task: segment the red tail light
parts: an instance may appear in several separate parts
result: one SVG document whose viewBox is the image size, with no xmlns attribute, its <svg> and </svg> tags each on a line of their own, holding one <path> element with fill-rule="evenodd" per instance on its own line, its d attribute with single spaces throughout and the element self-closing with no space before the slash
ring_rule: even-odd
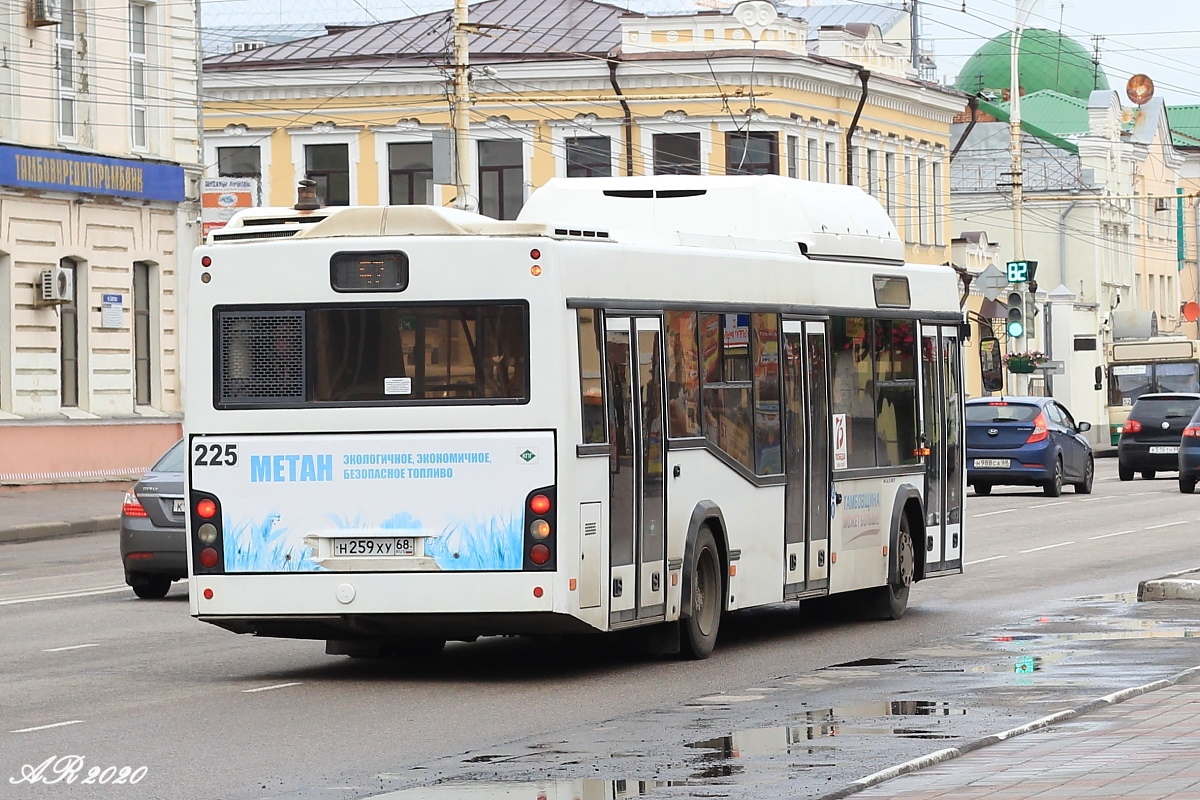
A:
<svg viewBox="0 0 1200 800">
<path fill-rule="evenodd" d="M 551 501 L 547 496 L 539 494 L 533 497 L 530 501 L 530 508 L 533 513 L 539 515 L 544 515 L 551 509 Z"/>
<path fill-rule="evenodd" d="M 1141 431 L 1143 426 L 1137 419 L 1127 419 L 1122 428 L 1122 433 L 1136 433 Z"/>
<path fill-rule="evenodd" d="M 216 504 L 211 500 L 206 498 L 199 501 L 196 506 L 196 512 L 199 517 L 203 519 L 211 519 L 216 515 L 217 509 Z"/>
<path fill-rule="evenodd" d="M 1048 439 L 1048 432 L 1044 413 L 1039 413 L 1033 422 L 1034 428 L 1027 441 L 1027 444 L 1037 443 Z"/>
<path fill-rule="evenodd" d="M 148 517 L 148 515 L 134 491 L 130 490 L 126 494 L 123 501 L 122 510 L 123 515 L 129 517 Z"/>
<path fill-rule="evenodd" d="M 530 551 L 530 560 L 535 564 L 540 566 L 545 564 L 549 561 L 551 553 L 549 549 L 543 544 L 535 544 Z"/>
<path fill-rule="evenodd" d="M 1193 426 L 1189 425 L 1184 431 L 1183 434 L 1184 437 L 1191 437 L 1200 438 L 1200 426 Z"/>
</svg>

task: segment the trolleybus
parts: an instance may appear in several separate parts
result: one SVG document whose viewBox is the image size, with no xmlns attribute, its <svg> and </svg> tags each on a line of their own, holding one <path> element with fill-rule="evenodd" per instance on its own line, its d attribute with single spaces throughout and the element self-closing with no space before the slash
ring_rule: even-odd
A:
<svg viewBox="0 0 1200 800">
<path fill-rule="evenodd" d="M 196 618 L 238 633 L 324 640 L 329 654 L 367 655 L 439 652 L 445 642 L 499 634 L 589 633 L 653 625 L 667 651 L 706 657 L 728 611 L 851 592 L 874 617 L 898 618 L 905 612 L 914 582 L 962 571 L 964 496 L 962 374 L 957 277 L 948 267 L 907 264 L 895 228 L 879 204 L 856 188 L 763 176 L 555 179 L 533 194 L 517 221 L 505 222 L 435 206 L 244 210 L 198 249 L 190 289 L 186 411 L 190 609 Z"/>
<path fill-rule="evenodd" d="M 1177 336 L 1163 336 L 1139 340 L 1118 341 L 1107 345 L 1108 399 L 1107 411 L 1111 445 L 1116 446 L 1133 402 L 1142 394 L 1158 392 L 1200 392 L 1200 342 Z"/>
</svg>

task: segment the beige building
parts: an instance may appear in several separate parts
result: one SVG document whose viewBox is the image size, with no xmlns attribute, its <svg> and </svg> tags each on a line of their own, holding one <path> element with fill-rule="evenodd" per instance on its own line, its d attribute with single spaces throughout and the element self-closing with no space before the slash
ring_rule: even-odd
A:
<svg viewBox="0 0 1200 800">
<path fill-rule="evenodd" d="M 199 138 L 197 4 L 130 0 L 33 0 L 7 4 L 0 14 L 0 180 L 0 483 L 31 483 L 126 476 L 150 465 L 180 433 L 181 273 L 198 238 Z"/>
<path fill-rule="evenodd" d="M 944 264 L 950 260 L 949 141 L 951 119 L 967 105 L 965 95 L 920 80 L 909 54 L 909 15 L 897 7 L 850 4 L 781 9 L 782 16 L 756 28 L 739 21 L 737 9 L 648 18 L 591 0 L 546 0 L 532 19 L 527 2 L 484 0 L 469 10 L 486 35 L 471 36 L 470 205 L 495 218 L 514 218 L 531 191 L 552 177 L 663 174 L 780 174 L 820 181 L 859 184 L 890 210 L 913 262 Z M 446 78 L 450 15 L 438 13 L 370 26 L 334 29 L 325 35 L 214 56 L 205 60 L 205 160 L 211 176 L 256 178 L 266 205 L 292 205 L 298 179 L 313 177 L 326 204 L 449 204 L 456 188 L 434 170 L 450 120 Z"/>
</svg>

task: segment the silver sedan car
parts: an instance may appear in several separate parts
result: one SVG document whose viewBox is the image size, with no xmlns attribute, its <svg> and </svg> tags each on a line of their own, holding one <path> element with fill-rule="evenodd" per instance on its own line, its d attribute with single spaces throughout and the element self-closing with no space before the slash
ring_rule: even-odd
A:
<svg viewBox="0 0 1200 800">
<path fill-rule="evenodd" d="M 167 594 L 173 581 L 187 577 L 185 518 L 184 471 L 185 450 L 182 439 L 168 450 L 124 497 L 120 525 L 120 549 L 126 580 L 140 599 L 159 599 Z"/>
</svg>

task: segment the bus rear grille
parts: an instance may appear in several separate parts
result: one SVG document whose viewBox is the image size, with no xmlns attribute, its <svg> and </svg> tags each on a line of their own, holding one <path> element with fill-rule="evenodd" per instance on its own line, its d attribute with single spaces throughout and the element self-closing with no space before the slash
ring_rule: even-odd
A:
<svg viewBox="0 0 1200 800">
<path fill-rule="evenodd" d="M 268 311 L 219 311 L 218 350 L 220 377 L 217 400 L 223 404 L 267 405 L 285 401 L 303 401 L 305 397 L 305 345 L 303 312 Z"/>
</svg>

